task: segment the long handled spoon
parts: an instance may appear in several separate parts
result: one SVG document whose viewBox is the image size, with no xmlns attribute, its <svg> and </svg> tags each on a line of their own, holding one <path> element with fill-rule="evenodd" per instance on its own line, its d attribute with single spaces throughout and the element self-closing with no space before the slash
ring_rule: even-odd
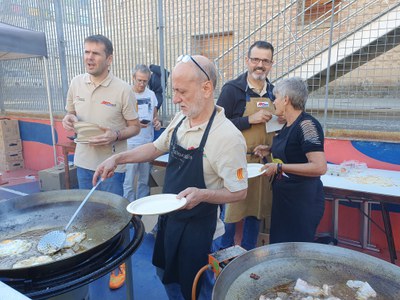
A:
<svg viewBox="0 0 400 300">
<path fill-rule="evenodd" d="M 103 180 L 99 180 L 95 186 L 91 189 L 74 214 L 64 229 L 65 230 L 58 230 L 52 231 L 43 236 L 40 240 L 37 246 L 38 251 L 44 254 L 52 254 L 60 250 L 63 246 L 66 240 L 66 232 L 69 227 L 72 223 L 84 205 L 92 194 L 102 181 Z"/>
</svg>

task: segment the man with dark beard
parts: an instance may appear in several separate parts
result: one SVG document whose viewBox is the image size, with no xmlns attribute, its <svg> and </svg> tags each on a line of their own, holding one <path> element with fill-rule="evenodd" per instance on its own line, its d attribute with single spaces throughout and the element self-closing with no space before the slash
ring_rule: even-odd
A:
<svg viewBox="0 0 400 300">
<path fill-rule="evenodd" d="M 247 145 L 247 163 L 260 163 L 260 158 L 254 155 L 254 149 L 262 141 L 267 145 L 271 145 L 273 133 L 266 133 L 266 123 L 271 119 L 274 108 L 272 102 L 275 98 L 272 92 L 273 86 L 267 78 L 272 66 L 274 49 L 270 43 L 263 41 L 258 41 L 251 45 L 245 58 L 248 71 L 225 84 L 222 88 L 217 104 L 225 109 L 226 116 L 244 135 Z M 225 233 L 222 237 L 220 247 L 224 248 L 234 246 L 234 237 L 236 229 L 236 223 L 244 219 L 241 246 L 248 250 L 252 249 L 256 246 L 261 220 L 265 217 L 267 229 L 269 227 L 272 198 L 268 176 L 260 176 L 249 179 L 247 198 L 243 201 L 235 203 L 226 204 L 223 215 L 225 223 Z"/>
</svg>

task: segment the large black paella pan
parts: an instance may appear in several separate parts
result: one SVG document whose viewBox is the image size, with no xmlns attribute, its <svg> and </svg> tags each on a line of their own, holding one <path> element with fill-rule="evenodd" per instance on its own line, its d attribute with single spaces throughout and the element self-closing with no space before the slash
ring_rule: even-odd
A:
<svg viewBox="0 0 400 300">
<path fill-rule="evenodd" d="M 311 243 L 283 243 L 264 246 L 251 250 L 233 260 L 223 270 L 217 279 L 214 287 L 212 300 L 220 300 L 259 299 L 266 291 L 283 286 L 300 278 L 311 284 L 319 286 L 324 284 L 333 285 L 344 283 L 348 280 L 358 280 L 368 282 L 377 293 L 377 297 L 372 299 L 400 299 L 400 267 L 369 255 L 335 246 Z"/>
<path fill-rule="evenodd" d="M 36 251 L 37 242 L 43 235 L 52 230 L 63 229 L 79 205 L 89 191 L 83 190 L 61 190 L 57 191 L 44 192 L 26 196 L 0 201 L 0 241 L 17 239 L 30 241 L 33 245 L 29 251 L 16 255 L 0 257 L 0 277 L 17 278 L 34 278 L 39 277 L 43 274 L 60 273 L 71 267 L 81 263 L 87 259 L 97 255 L 102 255 L 102 251 L 116 239 L 120 236 L 131 220 L 132 216 L 126 211 L 126 206 L 130 203 L 124 198 L 107 192 L 95 191 L 75 220 L 68 231 L 84 232 L 87 236 L 80 244 L 76 251 L 67 253 L 59 253 L 55 255 L 54 261 L 33 266 L 18 268 L 11 268 L 16 262 L 27 258 L 42 255 Z"/>
</svg>

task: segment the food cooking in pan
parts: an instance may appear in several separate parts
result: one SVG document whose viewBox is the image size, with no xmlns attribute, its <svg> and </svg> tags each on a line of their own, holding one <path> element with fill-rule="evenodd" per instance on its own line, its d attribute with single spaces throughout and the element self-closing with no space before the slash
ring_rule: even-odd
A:
<svg viewBox="0 0 400 300">
<path fill-rule="evenodd" d="M 332 285 L 324 284 L 320 287 L 316 285 L 311 284 L 304 280 L 298 278 L 296 282 L 292 282 L 276 286 L 266 291 L 259 296 L 258 300 L 314 300 L 373 300 L 377 299 L 377 294 L 367 282 L 356 280 L 349 280 L 345 283 L 343 282 Z"/>
<path fill-rule="evenodd" d="M 52 255 L 43 255 L 37 251 L 36 246 L 38 241 L 19 238 L 0 241 L 0 260 L 2 268 L 26 268 L 51 262 L 66 258 L 82 251 L 82 247 L 81 242 L 86 239 L 86 232 L 72 232 L 67 235 L 66 241 L 63 247 L 59 252 Z"/>
</svg>

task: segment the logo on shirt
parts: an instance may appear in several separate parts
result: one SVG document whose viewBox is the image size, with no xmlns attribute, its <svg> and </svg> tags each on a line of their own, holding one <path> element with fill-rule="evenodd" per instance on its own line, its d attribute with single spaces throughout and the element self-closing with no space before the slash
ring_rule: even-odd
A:
<svg viewBox="0 0 400 300">
<path fill-rule="evenodd" d="M 237 168 L 236 175 L 238 180 L 242 180 L 244 179 L 244 175 L 243 172 L 244 172 L 243 168 L 239 168 L 238 170 Z"/>
<path fill-rule="evenodd" d="M 257 108 L 265 108 L 269 107 L 269 103 L 267 102 L 257 102 Z"/>
<path fill-rule="evenodd" d="M 75 97 L 75 101 L 83 101 L 81 102 L 85 101 L 85 99 L 81 97 L 77 96 Z"/>
<path fill-rule="evenodd" d="M 114 104 L 108 101 L 104 100 L 100 103 L 107 106 L 115 107 L 117 105 L 115 104 Z"/>
</svg>

